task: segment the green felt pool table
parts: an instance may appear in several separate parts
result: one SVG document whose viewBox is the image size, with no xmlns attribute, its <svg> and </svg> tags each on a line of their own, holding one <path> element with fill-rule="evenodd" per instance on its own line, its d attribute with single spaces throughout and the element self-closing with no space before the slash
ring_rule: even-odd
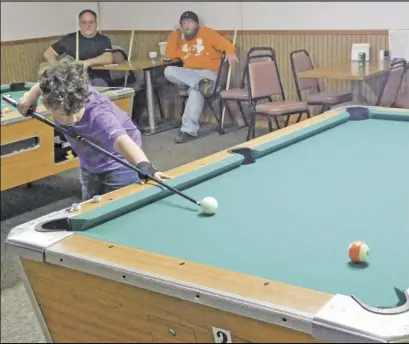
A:
<svg viewBox="0 0 409 344">
<path fill-rule="evenodd" d="M 1 182 L 1 191 L 7 190 L 25 184 L 78 167 L 78 159 L 69 157 L 66 153 L 70 151 L 70 147 L 56 139 L 56 134 L 53 128 L 33 118 L 23 116 L 12 106 L 2 99 L 5 94 L 18 101 L 35 83 L 25 82 L 1 85 Z M 97 87 L 98 91 L 104 94 L 119 107 L 130 115 L 132 114 L 134 90 L 130 88 L 111 88 Z M 40 98 L 37 107 L 37 111 L 44 116 L 51 117 L 50 113 L 45 109 Z"/>
<path fill-rule="evenodd" d="M 1 85 L 1 90 L 0 88 L 1 96 L 1 115 L 2 124 L 6 124 L 10 122 L 16 123 L 19 120 L 23 120 L 26 118 L 17 112 L 15 108 L 2 99 L 2 95 L 8 95 L 13 99 L 17 100 L 23 97 L 25 93 L 29 91 L 33 87 L 35 83 L 31 82 L 21 82 L 19 83 L 5 84 Z M 112 94 L 115 89 L 107 87 L 97 87 L 98 91 L 112 97 L 112 100 L 115 100 L 128 97 L 121 96 L 117 92 L 116 97 Z M 45 112 L 41 97 L 38 103 L 38 108 L 41 112 Z M 125 91 L 125 94 L 128 95 L 130 89 L 125 88 L 121 88 L 122 91 Z"/>
<path fill-rule="evenodd" d="M 198 206 L 158 185 L 133 185 L 103 196 L 100 203 L 86 201 L 76 213 L 64 209 L 15 228 L 6 239 L 6 250 L 20 257 L 31 295 L 48 338 L 53 341 L 210 342 L 409 342 L 409 149 L 409 110 L 371 107 L 356 112 L 353 108 L 334 110 L 169 171 L 173 178 L 166 182 L 198 200 L 210 195 L 218 200 L 219 207 L 215 215 L 204 215 Z M 368 263 L 352 263 L 348 256 L 348 245 L 357 239 L 366 242 L 371 250 Z"/>
</svg>

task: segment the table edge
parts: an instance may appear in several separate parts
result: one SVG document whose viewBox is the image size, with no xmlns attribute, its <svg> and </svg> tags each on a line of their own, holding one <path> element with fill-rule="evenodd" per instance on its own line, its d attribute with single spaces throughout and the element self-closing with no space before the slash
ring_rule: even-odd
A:
<svg viewBox="0 0 409 344">
<path fill-rule="evenodd" d="M 313 78 L 322 79 L 343 80 L 362 81 L 373 78 L 380 75 L 385 73 L 388 71 L 389 65 L 385 60 L 384 65 L 384 69 L 379 69 L 367 74 L 363 75 L 351 75 L 350 73 L 346 73 L 342 75 L 342 73 L 336 73 L 335 75 L 332 73 L 328 73 L 329 70 L 332 69 L 339 72 L 339 66 L 318 67 L 302 72 L 297 73 L 298 77 L 304 79 Z M 379 66 L 379 61 L 376 63 L 370 63 L 369 66 Z M 353 63 L 359 63 L 357 62 L 350 62 Z"/>
<path fill-rule="evenodd" d="M 101 93 L 105 95 L 112 101 L 116 100 L 134 96 L 136 91 L 134 89 L 127 87 L 110 87 L 105 91 Z M 23 116 L 16 110 L 5 114 L 4 113 L 0 123 L 2 128 L 3 127 L 17 123 L 32 120 L 36 120 L 35 118 Z M 51 116 L 51 112 L 46 109 L 44 105 L 37 106 L 37 112 L 44 116 Z M 106 87 L 93 87 L 96 89 L 105 89 Z"/>
<path fill-rule="evenodd" d="M 149 69 L 164 66 L 170 65 L 176 63 L 183 62 L 179 59 L 173 59 L 170 61 L 164 61 L 158 57 L 157 62 L 153 63 L 150 59 L 143 59 L 130 61 L 124 61 L 116 65 L 111 64 L 109 65 L 105 65 L 95 66 L 91 68 L 94 70 L 98 70 L 119 71 L 133 71 Z M 140 66 L 143 65 L 143 68 Z"/>
</svg>

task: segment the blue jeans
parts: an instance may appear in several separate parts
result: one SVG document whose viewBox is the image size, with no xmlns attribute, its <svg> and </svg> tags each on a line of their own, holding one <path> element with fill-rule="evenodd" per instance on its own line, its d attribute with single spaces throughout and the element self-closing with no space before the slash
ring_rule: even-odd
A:
<svg viewBox="0 0 409 344">
<path fill-rule="evenodd" d="M 83 201 L 89 200 L 94 196 L 98 195 L 102 195 L 129 185 L 139 183 L 140 181 L 138 174 L 134 171 L 126 167 L 108 172 L 102 173 L 91 173 L 91 172 L 80 167 L 80 179 L 82 187 L 82 197 Z"/>
<path fill-rule="evenodd" d="M 188 87 L 188 93 L 189 95 L 182 118 L 182 122 L 181 131 L 189 134 L 193 136 L 197 136 L 200 128 L 199 121 L 205 101 L 203 96 L 196 88 L 201 79 L 207 78 L 216 81 L 218 73 L 212 70 L 188 69 L 183 67 L 173 66 L 168 66 L 164 71 L 165 78 L 172 83 L 184 87 Z"/>
<path fill-rule="evenodd" d="M 91 80 L 90 84 L 95 87 L 107 87 L 109 86 L 107 82 L 101 78 L 95 78 Z"/>
</svg>

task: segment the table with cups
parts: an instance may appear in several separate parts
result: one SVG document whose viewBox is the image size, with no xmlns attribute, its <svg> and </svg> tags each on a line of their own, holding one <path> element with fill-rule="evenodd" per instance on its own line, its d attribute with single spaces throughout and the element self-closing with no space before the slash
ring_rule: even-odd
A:
<svg viewBox="0 0 409 344">
<path fill-rule="evenodd" d="M 160 125 L 157 124 L 155 116 L 154 105 L 153 89 L 151 73 L 151 69 L 167 65 L 180 63 L 179 59 L 165 59 L 166 49 L 166 42 L 160 42 L 158 43 L 160 50 L 160 59 L 157 51 L 151 51 L 148 53 L 149 59 L 137 59 L 120 63 L 93 67 L 93 69 L 99 70 L 126 71 L 132 71 L 143 70 L 146 84 L 145 83 L 149 126 L 145 131 L 144 134 L 149 135 L 164 131 L 178 126 L 180 121 L 168 121 Z"/>
</svg>

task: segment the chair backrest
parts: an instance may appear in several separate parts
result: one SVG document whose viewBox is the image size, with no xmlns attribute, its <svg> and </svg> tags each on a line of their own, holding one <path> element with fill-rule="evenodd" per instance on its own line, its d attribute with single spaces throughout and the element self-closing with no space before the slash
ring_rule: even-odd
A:
<svg viewBox="0 0 409 344">
<path fill-rule="evenodd" d="M 263 59 L 265 59 L 264 55 L 272 56 L 275 61 L 275 52 L 273 48 L 269 47 L 253 47 L 251 48 L 250 48 L 247 54 L 247 59 L 249 59 L 253 61 L 253 62 L 257 62 L 258 58 Z M 259 57 L 262 56 L 261 58 Z"/>
<path fill-rule="evenodd" d="M 270 47 L 254 47 L 250 48 L 247 54 L 245 61 L 244 69 L 241 82 L 240 84 L 242 88 L 246 88 L 247 78 L 247 68 L 249 63 L 270 59 L 275 60 L 275 51 Z"/>
<path fill-rule="evenodd" d="M 391 107 L 395 102 L 399 94 L 400 89 L 402 82 L 404 76 L 406 71 L 407 65 L 406 61 L 404 59 L 400 60 L 392 61 L 390 65 L 385 79 L 382 85 L 381 91 L 377 100 L 376 105 L 377 106 Z"/>
<path fill-rule="evenodd" d="M 315 89 L 316 92 L 321 92 L 320 88 L 317 78 L 299 78 L 298 73 L 314 69 L 314 66 L 310 54 L 304 49 L 300 49 L 290 53 L 290 60 L 293 77 L 296 88 L 297 93 L 299 100 L 303 100 L 302 99 L 301 91 Z"/>
<path fill-rule="evenodd" d="M 222 53 L 219 67 L 219 71 L 217 75 L 216 81 L 213 90 L 213 95 L 222 91 L 226 89 L 227 85 L 227 81 L 228 77 L 229 69 L 230 64 L 229 63 L 225 53 Z"/>
<path fill-rule="evenodd" d="M 113 59 L 113 63 L 120 63 L 125 61 L 129 58 L 128 57 L 126 53 L 122 47 L 118 45 L 113 45 L 112 48 Z"/>
<path fill-rule="evenodd" d="M 110 70 L 110 75 L 112 80 L 114 84 L 121 84 L 122 82 L 122 87 L 127 74 L 128 72 L 128 78 L 127 82 L 129 83 L 133 83 L 137 80 L 136 79 L 132 72 L 124 71 L 120 71 Z M 127 61 L 128 58 L 126 53 L 123 48 L 117 45 L 113 45 L 112 50 L 113 60 L 113 64 L 119 64 L 125 61 Z"/>
<path fill-rule="evenodd" d="M 267 61 L 262 61 L 250 63 L 248 66 L 249 93 L 251 101 L 252 102 L 272 96 L 280 95 L 282 100 L 285 100 L 285 98 L 281 80 L 278 69 L 277 64 L 275 60 L 265 60 Z"/>
</svg>

